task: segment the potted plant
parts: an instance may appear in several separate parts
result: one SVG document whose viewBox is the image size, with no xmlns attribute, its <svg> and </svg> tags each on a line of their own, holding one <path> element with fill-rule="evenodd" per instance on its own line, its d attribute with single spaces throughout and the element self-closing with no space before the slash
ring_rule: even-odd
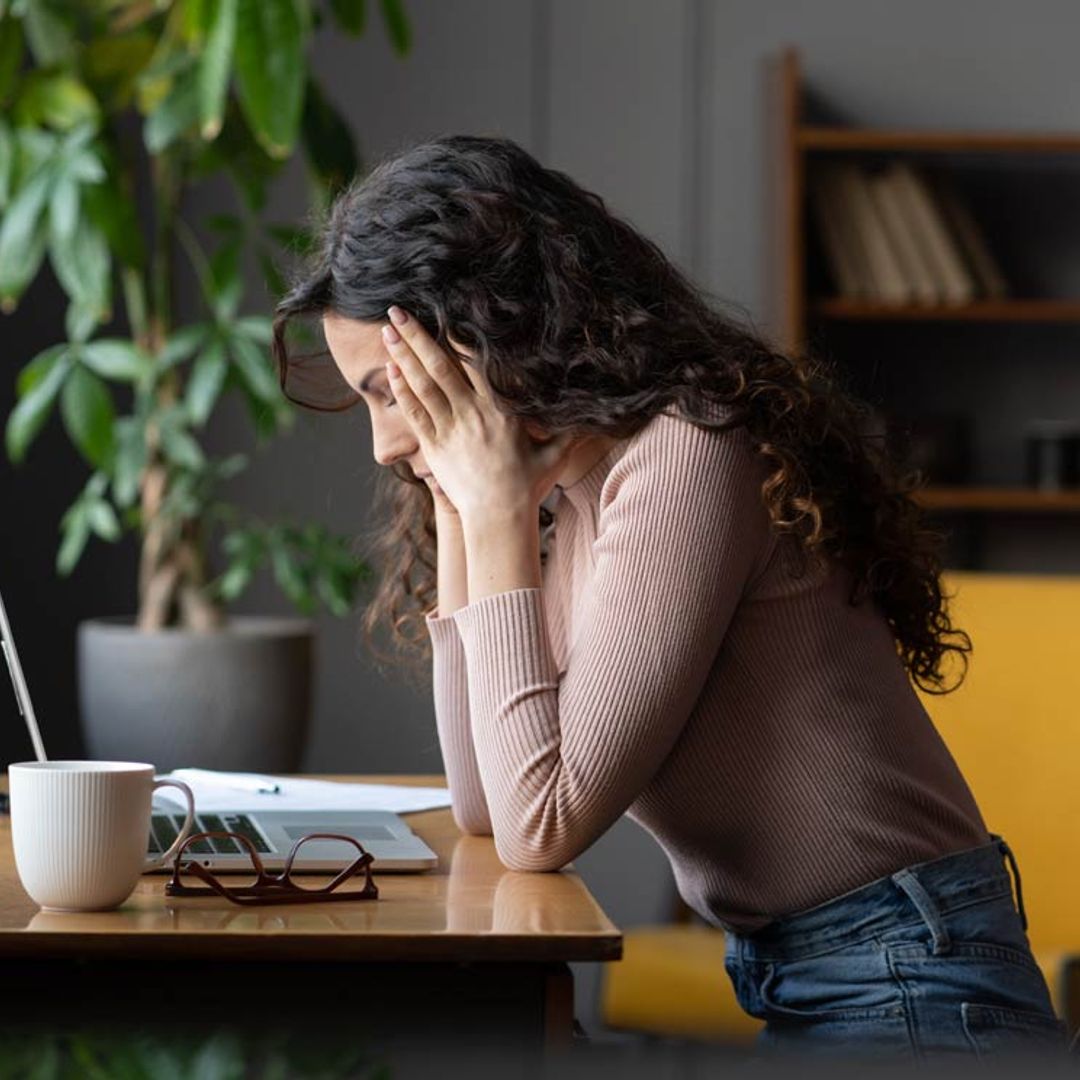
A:
<svg viewBox="0 0 1080 1080">
<path fill-rule="evenodd" d="M 304 249 L 304 231 L 261 220 L 267 185 L 299 145 L 311 169 L 314 210 L 323 209 L 359 166 L 351 134 L 312 76 L 307 55 L 312 34 L 325 21 L 356 37 L 365 30 L 362 0 L 0 0 L 0 308 L 9 314 L 47 260 L 68 298 L 64 338 L 30 359 L 17 376 L 18 400 L 6 423 L 6 449 L 13 463 L 21 462 L 41 428 L 55 412 L 90 471 L 85 485 L 62 519 L 57 569 L 70 575 L 91 536 L 114 542 L 130 529 L 139 534 L 138 613 L 130 619 L 88 621 L 79 626 L 79 693 L 84 733 L 92 756 L 146 759 L 163 769 L 188 764 L 284 771 L 298 768 L 309 710 L 313 612 L 319 603 L 344 616 L 369 570 L 345 541 L 317 524 L 259 520 L 227 502 L 221 486 L 247 464 L 241 453 L 214 460 L 199 437 L 223 397 L 239 393 L 247 403 L 259 447 L 294 421 L 269 360 L 270 318 L 241 311 L 244 254 L 253 252 L 273 293 L 283 289 L 277 258 Z M 228 617 L 226 609 L 265 562 L 301 614 L 295 618 Z M 223 172 L 236 183 L 238 213 L 209 217 L 210 253 L 185 215 L 184 196 L 199 182 Z M 198 283 L 202 317 L 179 326 L 175 316 L 177 275 L 186 272 Z M 397 0 L 380 4 L 391 40 L 400 55 L 409 51 L 409 26 Z M 123 300 L 124 334 L 102 333 L 113 322 L 115 286 Z M 220 543 L 222 570 L 211 573 L 210 544 Z"/>
</svg>

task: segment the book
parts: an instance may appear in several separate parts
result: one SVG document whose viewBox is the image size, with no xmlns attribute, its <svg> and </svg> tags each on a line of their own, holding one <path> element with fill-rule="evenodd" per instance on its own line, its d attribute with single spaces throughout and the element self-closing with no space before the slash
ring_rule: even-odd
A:
<svg viewBox="0 0 1080 1080">
<path fill-rule="evenodd" d="M 855 257 L 845 238 L 841 221 L 843 210 L 834 197 L 830 180 L 824 171 L 815 169 L 810 178 L 810 201 L 823 252 L 838 293 L 843 297 L 857 299 L 865 295 Z"/>
<path fill-rule="evenodd" d="M 912 303 L 932 305 L 941 301 L 942 297 L 937 288 L 932 268 L 928 263 L 914 234 L 915 225 L 908 219 L 902 198 L 896 190 L 895 176 L 882 169 L 867 176 L 870 192 L 901 267 L 901 271 L 911 290 Z"/>
<path fill-rule="evenodd" d="M 928 175 L 927 179 L 933 193 L 942 209 L 948 225 L 976 281 L 978 293 L 988 298 L 998 299 L 1009 295 L 1009 287 L 997 261 L 990 250 L 983 233 L 967 205 L 960 197 L 953 182 L 940 173 Z"/>
<path fill-rule="evenodd" d="M 857 284 L 859 298 L 876 299 L 878 295 L 877 284 L 854 215 L 848 194 L 844 188 L 840 173 L 835 162 L 821 164 L 817 168 L 818 182 L 824 187 L 824 195 L 831 218 L 835 221 L 840 243 Z"/>
<path fill-rule="evenodd" d="M 856 162 L 841 162 L 836 167 L 840 188 L 844 193 L 874 281 L 874 298 L 886 303 L 903 304 L 910 302 L 912 293 L 869 188 L 865 172 Z"/>
<path fill-rule="evenodd" d="M 888 168 L 896 178 L 897 187 L 908 215 L 916 226 L 915 235 L 931 266 L 945 302 L 953 304 L 962 304 L 972 301 L 976 291 L 974 278 L 966 266 L 946 225 L 942 214 L 923 177 L 908 162 L 895 162 Z"/>
</svg>

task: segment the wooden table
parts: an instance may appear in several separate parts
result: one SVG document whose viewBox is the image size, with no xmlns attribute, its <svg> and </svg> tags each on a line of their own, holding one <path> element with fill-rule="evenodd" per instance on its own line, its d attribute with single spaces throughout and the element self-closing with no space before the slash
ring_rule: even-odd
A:
<svg viewBox="0 0 1080 1080">
<path fill-rule="evenodd" d="M 283 1025 L 302 1033 L 347 1032 L 381 1052 L 427 1040 L 479 1046 L 496 1044 L 528 1051 L 568 1042 L 573 1027 L 573 983 L 568 961 L 613 961 L 621 956 L 622 938 L 575 872 L 525 873 L 506 870 L 499 861 L 491 838 L 461 835 L 447 809 L 404 816 L 439 856 L 437 870 L 417 874 L 376 874 L 380 899 L 354 903 L 243 908 L 218 898 L 165 898 L 163 875 L 146 875 L 123 907 L 111 912 L 64 914 L 41 911 L 22 889 L 13 860 L 9 818 L 0 816 L 0 1025 L 55 1025 L 58 1015 L 122 1029 L 181 1023 L 209 1028 L 225 1019 L 232 1028 L 261 1031 Z M 444 778 L 428 776 L 340 776 L 333 779 L 443 786 Z"/>
</svg>

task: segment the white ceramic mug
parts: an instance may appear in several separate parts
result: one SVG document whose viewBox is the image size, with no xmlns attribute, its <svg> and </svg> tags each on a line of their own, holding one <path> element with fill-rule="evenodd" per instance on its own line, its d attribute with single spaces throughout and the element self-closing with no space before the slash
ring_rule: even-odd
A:
<svg viewBox="0 0 1080 1080">
<path fill-rule="evenodd" d="M 181 781 L 155 777 L 152 764 L 108 761 L 50 761 L 15 763 L 9 766 L 11 828 L 16 866 L 20 880 L 29 896 L 45 910 L 76 911 L 105 910 L 117 907 L 129 897 L 143 872 L 168 864 L 190 832 L 194 817 L 194 799 L 191 789 Z M 163 786 L 177 786 L 186 796 L 188 808 L 183 830 L 168 851 L 161 855 L 147 856 L 153 790 Z"/>
</svg>

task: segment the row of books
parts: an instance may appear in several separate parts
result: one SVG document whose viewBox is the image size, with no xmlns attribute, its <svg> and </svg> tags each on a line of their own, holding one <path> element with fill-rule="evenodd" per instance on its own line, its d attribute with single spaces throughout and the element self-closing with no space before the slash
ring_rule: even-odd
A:
<svg viewBox="0 0 1080 1080">
<path fill-rule="evenodd" d="M 816 164 L 809 176 L 809 196 L 824 254 L 840 296 L 902 305 L 964 304 L 976 299 L 994 299 L 1008 295 L 1008 286 L 978 224 L 946 176 L 921 170 L 900 159 L 876 168 L 850 161 L 829 161 Z"/>
</svg>

